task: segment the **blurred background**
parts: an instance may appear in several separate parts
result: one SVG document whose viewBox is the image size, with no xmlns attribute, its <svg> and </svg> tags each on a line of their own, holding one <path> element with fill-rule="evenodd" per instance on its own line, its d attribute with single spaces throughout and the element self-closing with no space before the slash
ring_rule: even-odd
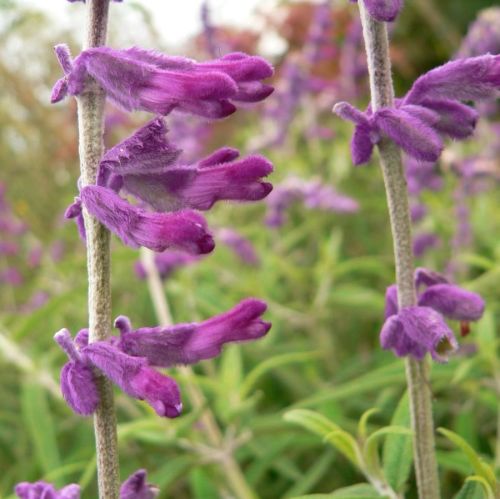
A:
<svg viewBox="0 0 500 499">
<path fill-rule="evenodd" d="M 405 388 L 403 362 L 379 347 L 378 335 L 383 318 L 385 288 L 394 281 L 392 249 L 382 179 L 376 163 L 354 169 L 348 147 L 353 128 L 330 113 L 334 104 L 343 99 L 363 108 L 369 101 L 365 60 L 356 4 L 341 0 L 322 2 L 262 0 L 173 2 L 128 0 L 111 5 L 109 45 L 122 48 L 135 45 L 204 60 L 237 51 L 263 55 L 275 64 L 275 93 L 264 103 L 241 111 L 217 124 L 173 114 L 167 118 L 172 142 L 184 150 L 184 161 L 193 161 L 224 145 L 266 155 L 274 163 L 274 190 L 267 200 L 252 204 L 219 204 L 206 215 L 218 245 L 213 254 L 193 262 L 158 263 L 175 322 L 198 321 L 228 309 L 248 295 L 266 299 L 273 327 L 266 338 L 253 344 L 228 346 L 220 358 L 197 365 L 195 380 L 176 379 L 200 386 L 255 496 L 271 499 L 326 492 L 365 480 L 349 461 L 314 435 L 283 420 L 283 414 L 292 407 L 311 407 L 351 432 L 364 411 L 375 406 L 380 411 L 370 419 L 371 430 L 389 423 Z M 86 254 L 73 223 L 64 220 L 63 213 L 76 194 L 79 173 L 75 101 L 49 105 L 51 87 L 62 74 L 53 53 L 54 44 L 66 42 L 76 56 L 82 39 L 85 6 L 79 3 L 0 0 L 0 401 L 0 497 L 9 497 L 15 482 L 44 478 L 57 484 L 80 482 L 84 497 L 96 497 L 92 421 L 75 416 L 61 399 L 57 380 L 64 357 L 51 338 L 63 326 L 74 332 L 86 326 Z M 497 100 L 478 106 L 482 118 L 473 140 L 447 144 L 439 165 L 407 166 L 414 218 L 417 264 L 440 272 L 486 298 L 487 314 L 462 341 L 463 347 L 450 364 L 433 366 L 432 376 L 437 424 L 457 432 L 488 460 L 500 467 L 498 338 L 500 263 L 498 184 L 500 172 L 500 114 Z M 221 471 L 197 421 L 199 414 L 186 401 L 184 415 L 176 420 L 159 420 L 149 407 L 117 393 L 122 478 L 138 468 L 148 468 L 150 479 L 161 487 L 160 497 L 195 498 L 229 497 Z M 402 96 L 420 74 L 455 57 L 500 52 L 500 9 L 495 0 L 412 0 L 390 29 L 396 93 Z M 137 253 L 113 238 L 113 315 L 127 314 L 136 326 L 157 324 Z M 445 440 L 438 440 L 444 497 L 453 497 L 471 471 L 467 459 Z M 149 119 L 145 113 L 126 114 L 110 105 L 106 112 L 106 147 L 116 144 Z M 417 497 L 411 485 L 404 497 Z"/>
</svg>

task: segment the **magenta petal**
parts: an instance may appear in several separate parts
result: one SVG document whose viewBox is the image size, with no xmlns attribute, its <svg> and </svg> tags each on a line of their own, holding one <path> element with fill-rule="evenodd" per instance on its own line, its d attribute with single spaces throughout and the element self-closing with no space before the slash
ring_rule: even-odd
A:
<svg viewBox="0 0 500 499">
<path fill-rule="evenodd" d="M 163 251 L 171 246 L 183 249 L 194 254 L 211 252 L 214 247 L 213 239 L 206 229 L 203 217 L 193 212 L 185 211 L 174 213 L 162 213 L 150 212 L 136 207 L 121 198 L 111 190 L 97 186 L 87 186 L 82 189 L 81 198 L 88 211 L 99 220 L 111 231 L 120 237 L 125 244 L 135 248 L 142 246 L 149 248 L 155 251 Z"/>
<path fill-rule="evenodd" d="M 26 482 L 22 482 L 16 485 L 15 492 L 19 499 L 80 499 L 80 486 L 76 484 L 70 484 L 57 491 L 53 485 L 49 483 L 41 481 L 32 483 Z"/>
<path fill-rule="evenodd" d="M 417 290 L 422 286 L 433 286 L 437 284 L 447 284 L 448 282 L 447 278 L 443 275 L 431 270 L 421 267 L 417 267 L 414 274 L 415 285 Z"/>
<path fill-rule="evenodd" d="M 417 79 L 404 100 L 404 104 L 415 103 L 419 104 L 425 99 L 443 99 L 472 100 L 495 96 L 500 88 L 500 55 L 493 55 L 489 54 L 477 57 L 455 60 L 432 70 Z"/>
<path fill-rule="evenodd" d="M 74 412 L 83 416 L 87 416 L 95 412 L 99 403 L 99 396 L 92 371 L 91 367 L 81 363 L 70 361 L 63 366 L 60 377 L 62 394 L 64 399 Z"/>
<path fill-rule="evenodd" d="M 402 110 L 392 109 L 387 108 L 377 111 L 375 118 L 376 124 L 381 130 L 407 153 L 417 159 L 427 161 L 435 161 L 439 158 L 443 145 L 441 139 L 433 129 L 421 120 L 410 114 Z"/>
<path fill-rule="evenodd" d="M 476 293 L 465 290 L 456 285 L 448 284 L 436 284 L 429 287 L 419 298 L 419 305 L 430 307 L 451 319 L 461 321 L 476 321 L 480 319 L 484 312 L 485 304 L 481 296 Z"/>
<path fill-rule="evenodd" d="M 405 334 L 403 326 L 400 319 L 397 315 L 392 315 L 385 321 L 380 334 L 380 341 L 382 348 L 387 350 L 391 349 L 398 357 L 402 357 L 410 355 L 419 360 L 423 359 L 427 351 L 426 348 L 415 341 Z"/>
<path fill-rule="evenodd" d="M 382 22 L 390 22 L 394 21 L 402 8 L 403 4 L 403 0 L 362 0 L 371 16 L 377 20 Z"/>
<path fill-rule="evenodd" d="M 218 149 L 209 155 L 197 162 L 198 168 L 203 168 L 208 167 L 215 166 L 219 164 L 230 162 L 236 160 L 240 154 L 238 150 L 233 148 L 227 147 L 223 147 Z"/>
<path fill-rule="evenodd" d="M 364 126 L 360 125 L 355 128 L 351 143 L 351 152 L 354 165 L 357 166 L 367 163 L 370 159 L 372 155 L 374 146 L 372 139 L 372 130 Z"/>
<path fill-rule="evenodd" d="M 385 300 L 385 319 L 388 319 L 389 317 L 397 314 L 399 309 L 398 304 L 398 296 L 397 287 L 394 283 L 386 289 Z"/>
<path fill-rule="evenodd" d="M 158 495 L 159 491 L 156 487 L 147 483 L 147 476 L 146 471 L 141 469 L 135 472 L 124 481 L 120 489 L 120 499 L 153 499 Z"/>
<path fill-rule="evenodd" d="M 260 317 L 266 311 L 266 304 L 260 300 L 252 299 L 246 299 L 229 311 L 200 323 L 182 324 L 166 327 L 142 328 L 128 332 L 123 328 L 119 346 L 128 355 L 147 358 L 150 364 L 161 367 L 169 367 L 179 364 L 191 364 L 219 355 L 224 344 L 229 342 L 254 340 L 265 335 L 271 327 L 270 323 L 262 321 Z"/>
</svg>

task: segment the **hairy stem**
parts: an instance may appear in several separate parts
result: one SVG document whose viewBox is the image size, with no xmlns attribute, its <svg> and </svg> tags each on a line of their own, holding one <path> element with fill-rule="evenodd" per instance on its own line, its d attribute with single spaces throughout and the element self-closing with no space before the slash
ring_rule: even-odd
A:
<svg viewBox="0 0 500 499">
<path fill-rule="evenodd" d="M 399 304 L 400 308 L 416 305 L 416 294 L 413 277 L 414 267 L 410 218 L 407 187 L 400 149 L 391 140 L 383 139 L 378 144 L 390 218 L 393 238 Z M 427 358 L 420 362 L 408 357 L 406 361 L 406 373 L 410 402 L 411 417 L 414 434 L 414 453 L 416 477 L 420 499 L 436 499 L 440 498 L 435 451 L 434 433 L 430 387 L 428 383 L 428 371 Z M 369 70 L 372 108 L 374 112 L 381 107 L 393 107 L 394 96 L 386 24 L 373 20 L 360 0 L 359 4 Z"/>
<path fill-rule="evenodd" d="M 87 243 L 89 342 L 104 340 L 111 335 L 111 311 L 109 231 L 93 217 L 84 210 L 84 215 Z M 101 402 L 94 416 L 99 495 L 100 499 L 117 499 L 119 492 L 119 472 L 115 408 L 111 382 L 103 376 L 97 376 Z M 103 152 L 103 121 L 105 98 L 105 92 L 97 84 L 77 98 L 78 112 L 79 148 L 82 186 L 95 184 L 99 162 Z M 87 0 L 86 37 L 82 49 L 104 45 L 106 40 L 109 0 Z"/>
<path fill-rule="evenodd" d="M 193 370 L 188 366 L 182 366 L 177 368 L 187 381 L 186 389 L 189 400 L 195 410 L 205 408 L 201 413 L 200 420 L 204 429 L 208 442 L 215 448 L 223 451 L 224 458 L 220 461 L 226 479 L 236 498 L 241 499 L 256 499 L 256 495 L 248 485 L 242 472 L 230 451 L 225 449 L 224 439 L 222 433 L 212 412 L 206 405 L 205 397 L 194 380 Z M 154 253 L 145 248 L 141 248 L 141 260 L 146 272 L 149 290 L 157 318 L 161 325 L 167 326 L 173 323 L 169 306 L 158 271 L 154 263 Z"/>
</svg>

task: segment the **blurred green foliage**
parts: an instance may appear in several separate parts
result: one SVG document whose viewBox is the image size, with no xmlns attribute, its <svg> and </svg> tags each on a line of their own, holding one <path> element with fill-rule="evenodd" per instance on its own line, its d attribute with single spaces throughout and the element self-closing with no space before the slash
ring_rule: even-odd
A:
<svg viewBox="0 0 500 499">
<path fill-rule="evenodd" d="M 267 300 L 273 327 L 266 338 L 254 344 L 229 346 L 220 358 L 197 366 L 195 381 L 204 393 L 252 489 L 263 499 L 288 498 L 323 492 L 312 497 L 374 497 L 363 473 L 341 452 L 282 416 L 307 409 L 355 436 L 361 415 L 371 408 L 379 409 L 366 423 L 365 436 L 385 426 L 408 426 L 407 414 L 399 405 L 405 386 L 403 362 L 380 350 L 378 339 L 385 289 L 393 280 L 392 249 L 381 176 L 375 166 L 351 169 L 348 145 L 351 129 L 332 116 L 327 123 L 335 130 L 335 139 L 328 142 L 307 139 L 298 124 L 290 129 L 291 149 L 265 151 L 275 164 L 274 183 L 292 173 L 307 178 L 317 175 L 360 201 L 360 213 L 342 216 L 294 208 L 286 225 L 275 232 L 263 226 L 264 205 L 220 205 L 208 214 L 209 224 L 238 227 L 254 244 L 263 262 L 259 269 L 245 268 L 227 248 L 221 247 L 199 264 L 181 270 L 164 286 L 176 322 L 200 320 L 228 309 L 244 296 L 256 296 Z M 84 250 L 72 223 L 62 224 L 62 213 L 75 194 L 78 169 L 74 102 L 48 106 L 50 87 L 60 74 L 51 47 L 62 40 L 77 48 L 73 32 L 63 32 L 42 13 L 5 0 L 0 2 L 2 53 L 0 60 L 0 176 L 17 217 L 28 224 L 34 237 L 44 248 L 41 266 L 28 272 L 26 285 L 9 293 L 2 288 L 0 331 L 0 497 L 8 497 L 15 482 L 44 478 L 59 485 L 75 481 L 83 485 L 83 497 L 97 497 L 94 484 L 95 460 L 91 418 L 83 419 L 72 414 L 59 395 L 57 381 L 64 357 L 51 338 L 55 331 L 66 326 L 74 333 L 86 325 L 86 279 Z M 500 252 L 500 211 L 493 192 L 487 192 L 471 201 L 475 247 L 460 257 L 470 266 L 465 285 L 484 295 L 489 311 L 463 343 L 478 348 L 475 355 L 459 354 L 448 365 L 433 365 L 431 382 L 434 395 L 436 423 L 464 438 L 497 474 L 500 470 L 499 420 L 500 366 L 498 351 Z M 151 480 L 161 487 L 160 497 L 197 498 L 227 497 L 227 483 L 218 465 L 217 454 L 207 449 L 203 428 L 196 423 L 199 414 L 186 403 L 184 415 L 176 420 L 160 420 L 146 405 L 117 394 L 122 479 L 138 468 L 147 468 Z M 405 89 L 418 73 L 449 58 L 476 12 L 494 1 L 412 0 L 393 31 L 398 88 Z M 113 314 L 128 314 L 135 325 L 153 325 L 156 321 L 146 285 L 135 277 L 133 266 L 139 254 L 113 241 Z M 472 497 L 482 497 L 481 485 L 463 480 L 474 472 L 469 457 L 442 435 L 437 440 L 443 497 Z M 450 257 L 449 243 L 454 227 L 451 193 L 457 180 L 446 173 L 444 191 L 424 196 L 433 213 L 428 223 L 446 242 L 418 263 L 440 271 Z M 408 484 L 408 437 L 391 433 L 380 435 L 380 464 L 390 485 L 410 498 L 417 497 L 411 475 Z M 262 132 L 258 112 L 249 112 L 222 125 L 214 141 L 242 147 L 251 136 Z M 128 44 L 156 38 L 149 18 L 136 8 L 134 29 Z M 34 289 L 44 289 L 51 295 L 48 302 L 28 315 L 18 311 Z M 114 9 L 110 37 L 125 46 L 119 9 Z M 107 141 L 114 144 L 145 117 L 134 116 L 134 123 L 119 126 Z M 52 243 L 63 240 L 66 252 L 60 261 L 51 257 Z M 474 143 L 456 148 L 461 155 L 475 152 Z M 134 2 L 123 2 L 122 9 L 135 9 Z M 183 388 L 189 381 L 173 372 Z M 331 491 L 348 487 L 352 489 L 328 495 Z M 351 437 L 359 444 L 366 437 Z M 378 446 L 370 451 L 378 456 Z"/>
</svg>

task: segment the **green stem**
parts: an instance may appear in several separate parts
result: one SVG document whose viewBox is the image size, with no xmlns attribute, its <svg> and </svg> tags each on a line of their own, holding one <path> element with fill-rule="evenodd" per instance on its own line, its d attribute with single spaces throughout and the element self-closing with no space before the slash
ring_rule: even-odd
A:
<svg viewBox="0 0 500 499">
<path fill-rule="evenodd" d="M 208 441 L 215 448 L 222 451 L 223 457 L 220 462 L 224 475 L 236 498 L 241 499 L 256 499 L 257 497 L 248 484 L 238 464 L 229 450 L 225 448 L 223 435 L 213 414 L 207 406 L 203 393 L 197 385 L 194 379 L 194 374 L 190 366 L 179 366 L 178 370 L 186 380 L 186 391 L 191 404 L 195 410 L 206 408 L 201 412 L 200 419 Z M 146 248 L 141 248 L 141 260 L 146 271 L 148 286 L 150 294 L 157 317 L 161 325 L 166 326 L 172 325 L 173 321 L 165 292 L 157 269 L 154 263 L 154 254 Z"/>
<path fill-rule="evenodd" d="M 416 293 L 414 283 L 414 267 L 410 218 L 407 187 L 400 149 L 391 140 L 383 139 L 378 144 L 390 218 L 393 239 L 399 307 L 402 308 L 416 305 Z M 435 447 L 430 386 L 428 382 L 428 371 L 427 360 L 420 362 L 408 357 L 406 361 L 406 373 L 410 402 L 411 417 L 414 434 L 414 450 L 415 468 L 419 497 L 423 499 L 436 499 L 440 498 Z M 369 70 L 372 108 L 373 112 L 383 107 L 394 107 L 394 94 L 386 24 L 374 20 L 366 10 L 363 1 L 358 1 L 361 17 Z"/>
<path fill-rule="evenodd" d="M 96 219 L 84 211 L 87 246 L 89 342 L 106 340 L 111 334 L 110 248 L 109 244 L 110 238 L 109 231 Z M 100 403 L 94 417 L 99 496 L 102 499 L 117 499 L 119 494 L 119 471 L 115 407 L 111 382 L 101 375 L 97 379 L 100 395 Z M 82 186 L 95 184 L 99 162 L 103 152 L 103 124 L 105 92 L 97 84 L 77 98 L 81 179 Z M 86 32 L 83 49 L 104 45 L 106 40 L 109 0 L 87 0 L 87 9 Z"/>
</svg>

